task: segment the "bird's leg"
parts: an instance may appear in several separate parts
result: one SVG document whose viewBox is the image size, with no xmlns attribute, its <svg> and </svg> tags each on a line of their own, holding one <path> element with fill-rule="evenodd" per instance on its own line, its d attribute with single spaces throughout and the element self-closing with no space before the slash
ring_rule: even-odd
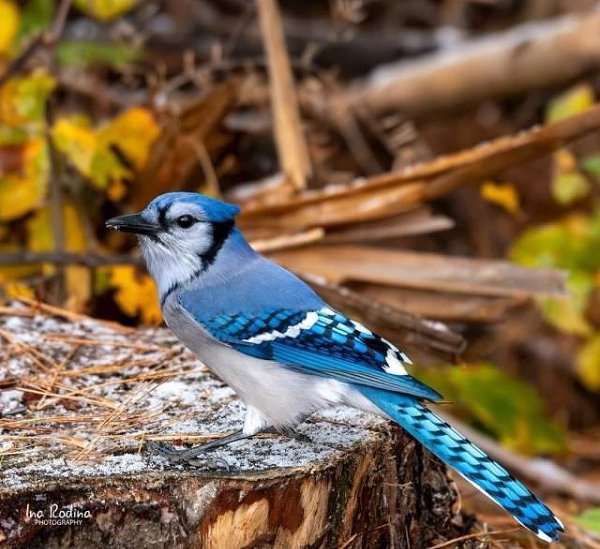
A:
<svg viewBox="0 0 600 549">
<path fill-rule="evenodd" d="M 147 451 L 151 453 L 159 454 L 176 463 L 192 463 L 195 459 L 206 451 L 226 445 L 230 443 L 248 438 L 253 435 L 247 434 L 240 430 L 233 433 L 217 439 L 185 449 L 177 449 L 172 445 L 154 441 L 148 442 L 146 446 Z"/>
<path fill-rule="evenodd" d="M 302 442 L 314 443 L 308 436 L 298 432 L 292 427 L 286 426 L 284 427 L 268 427 L 262 430 L 258 433 L 251 434 L 247 434 L 240 430 L 220 438 L 188 448 L 180 449 L 175 448 L 173 445 L 156 441 L 149 441 L 146 446 L 146 450 L 152 454 L 158 454 L 163 456 L 173 463 L 181 463 L 194 464 L 195 459 L 207 451 L 224 446 L 231 443 L 249 438 L 260 433 L 270 433 L 280 435 Z"/>
<path fill-rule="evenodd" d="M 299 432 L 291 427 L 268 427 L 258 433 L 250 434 L 245 434 L 242 429 L 229 435 L 201 444 L 189 448 L 177 449 L 173 445 L 155 441 L 149 441 L 146 446 L 147 450 L 152 453 L 157 453 L 171 459 L 183 461 L 196 458 L 201 454 L 209 450 L 223 446 L 233 442 L 246 439 L 260 433 L 269 433 L 279 435 L 302 442 L 312 443 L 310 437 Z"/>
</svg>

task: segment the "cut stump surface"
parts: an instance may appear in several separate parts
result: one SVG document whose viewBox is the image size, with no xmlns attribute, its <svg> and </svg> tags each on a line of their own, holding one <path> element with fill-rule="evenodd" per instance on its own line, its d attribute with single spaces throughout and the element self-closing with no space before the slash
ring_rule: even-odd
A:
<svg viewBox="0 0 600 549">
<path fill-rule="evenodd" d="M 64 319 L 24 305 L 15 305 L 0 315 L 0 544 L 9 547 L 168 547 L 235 548 L 424 547 L 456 536 L 459 528 L 453 524 L 456 494 L 443 466 L 398 429 L 384 421 L 349 409 L 335 409 L 309 419 L 298 429 L 312 439 L 311 444 L 267 435 L 207 453 L 197 468 L 168 464 L 162 457 L 145 455 L 143 448 L 146 440 L 164 440 L 176 443 L 196 443 L 237 430 L 243 421 L 243 407 L 232 391 L 214 378 L 165 329 L 134 331 L 84 318 Z"/>
</svg>

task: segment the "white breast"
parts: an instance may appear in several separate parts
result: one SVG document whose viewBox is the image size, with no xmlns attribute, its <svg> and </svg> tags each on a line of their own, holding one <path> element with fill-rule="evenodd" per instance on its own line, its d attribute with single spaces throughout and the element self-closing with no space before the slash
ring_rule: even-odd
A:
<svg viewBox="0 0 600 549">
<path fill-rule="evenodd" d="M 169 301 L 163 312 L 166 323 L 183 343 L 191 349 L 194 353 L 209 369 L 234 390 L 249 408 L 248 420 L 255 426 L 261 423 L 277 427 L 294 425 L 304 417 L 334 404 L 347 403 L 364 409 L 368 407 L 366 399 L 345 383 L 334 380 L 297 372 L 284 367 L 276 362 L 248 356 L 218 341 L 207 332 L 174 301 Z M 244 428 L 250 430 L 250 425 Z"/>
</svg>

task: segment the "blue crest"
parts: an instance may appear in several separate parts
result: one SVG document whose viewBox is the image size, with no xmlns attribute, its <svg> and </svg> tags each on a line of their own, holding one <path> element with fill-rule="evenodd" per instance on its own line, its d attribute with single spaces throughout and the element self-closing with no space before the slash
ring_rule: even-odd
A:
<svg viewBox="0 0 600 549">
<path fill-rule="evenodd" d="M 185 202 L 199 206 L 205 213 L 209 221 L 216 222 L 223 222 L 231 220 L 240 212 L 240 208 L 235 205 L 220 201 L 198 193 L 188 192 L 170 192 L 157 196 L 148 206 L 148 208 L 162 209 L 170 207 L 172 204 Z"/>
</svg>

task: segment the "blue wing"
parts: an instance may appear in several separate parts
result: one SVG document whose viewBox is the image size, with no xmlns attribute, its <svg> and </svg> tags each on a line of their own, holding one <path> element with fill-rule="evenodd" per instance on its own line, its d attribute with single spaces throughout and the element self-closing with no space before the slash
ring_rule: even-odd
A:
<svg viewBox="0 0 600 549">
<path fill-rule="evenodd" d="M 403 367 L 411 362 L 401 351 L 360 324 L 333 310 L 324 307 L 317 310 L 268 309 L 256 315 L 240 313 L 219 315 L 210 319 L 196 319 L 212 336 L 241 352 L 255 357 L 275 361 L 297 371 L 410 395 L 429 400 L 438 400 L 442 397 L 436 392 L 409 375 Z"/>
</svg>

